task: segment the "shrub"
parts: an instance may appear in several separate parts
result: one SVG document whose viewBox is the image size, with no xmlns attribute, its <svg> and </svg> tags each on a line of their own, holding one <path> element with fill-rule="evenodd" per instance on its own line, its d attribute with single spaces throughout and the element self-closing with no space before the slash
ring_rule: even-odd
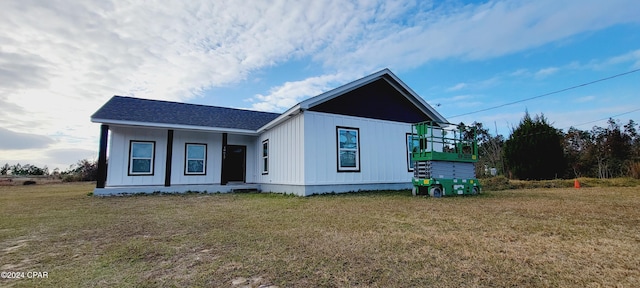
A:
<svg viewBox="0 0 640 288">
<path fill-rule="evenodd" d="M 629 164 L 629 176 L 635 179 L 640 179 L 640 162 L 633 162 Z"/>
<path fill-rule="evenodd" d="M 78 174 L 67 174 L 63 176 L 62 177 L 62 182 L 75 182 L 82 181 L 82 176 Z"/>
<path fill-rule="evenodd" d="M 483 189 L 496 191 L 497 190 L 502 190 L 511 189 L 511 186 L 508 179 L 504 176 L 500 175 L 502 176 L 497 176 L 488 178 L 484 178 L 480 180 L 481 186 L 482 184 Z"/>
<path fill-rule="evenodd" d="M 548 123 L 544 115 L 533 118 L 526 112 L 518 127 L 513 130 L 512 134 L 506 142 L 503 152 L 505 161 L 510 172 L 519 179 L 526 180 L 550 180 L 562 175 L 562 173 L 565 169 L 565 161 L 562 143 L 561 131 L 557 130 Z"/>
<path fill-rule="evenodd" d="M 87 160 L 89 159 L 84 159 L 77 162 L 77 164 L 71 166 L 69 170 L 64 172 L 65 176 L 62 177 L 64 182 L 89 181 L 95 181 L 97 178 L 97 161 Z"/>
</svg>

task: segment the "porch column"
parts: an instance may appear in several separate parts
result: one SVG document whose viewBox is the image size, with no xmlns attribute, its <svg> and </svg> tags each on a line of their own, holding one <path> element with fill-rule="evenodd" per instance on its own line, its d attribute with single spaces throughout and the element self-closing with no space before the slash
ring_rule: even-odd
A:
<svg viewBox="0 0 640 288">
<path fill-rule="evenodd" d="M 100 134 L 99 151 L 97 167 L 97 179 L 96 188 L 105 188 L 106 181 L 107 175 L 107 150 L 108 136 L 109 126 L 105 124 L 102 124 L 100 130 Z"/>
<path fill-rule="evenodd" d="M 225 163 L 227 144 L 227 133 L 223 133 L 222 136 L 222 143 L 221 172 L 221 185 L 226 185 L 228 182 L 226 178 L 225 171 Z"/>
<path fill-rule="evenodd" d="M 165 182 L 164 186 L 167 187 L 171 186 L 171 179 L 172 161 L 173 139 L 174 134 L 174 130 L 170 129 L 169 128 L 167 135 L 167 147 L 166 156 L 165 177 Z"/>
</svg>

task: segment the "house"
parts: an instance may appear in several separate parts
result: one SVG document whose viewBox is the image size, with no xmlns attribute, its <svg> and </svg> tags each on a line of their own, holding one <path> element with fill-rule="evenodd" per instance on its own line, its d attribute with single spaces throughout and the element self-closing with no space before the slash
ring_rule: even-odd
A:
<svg viewBox="0 0 640 288">
<path fill-rule="evenodd" d="M 209 192 L 229 192 L 246 189 L 267 192 L 290 193 L 303 196 L 322 193 L 390 189 L 411 189 L 412 168 L 409 158 L 411 123 L 429 120 L 446 124 L 445 119 L 387 68 L 301 102 L 281 114 L 116 96 L 103 105 L 91 118 L 91 122 L 102 123 L 98 164 L 98 180 L 94 195 L 115 195 L 133 193 L 204 191 Z"/>
</svg>

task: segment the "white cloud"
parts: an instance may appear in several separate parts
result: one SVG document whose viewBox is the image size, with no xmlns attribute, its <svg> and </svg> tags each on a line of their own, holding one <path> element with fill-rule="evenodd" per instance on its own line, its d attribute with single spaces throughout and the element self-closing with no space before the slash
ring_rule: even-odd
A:
<svg viewBox="0 0 640 288">
<path fill-rule="evenodd" d="M 640 21 L 633 8 L 639 5 L 631 0 L 607 1 L 585 1 L 581 2 L 543 0 L 539 1 L 490 1 L 484 4 L 459 6 L 453 9 L 445 4 L 432 10 L 406 9 L 409 25 L 378 17 L 379 22 L 371 22 L 364 25 L 367 37 L 355 38 L 347 44 L 331 50 L 321 52 L 318 58 L 333 67 L 338 67 L 347 63 L 366 67 L 372 63 L 384 66 L 391 65 L 397 68 L 414 67 L 433 59 L 444 59 L 452 57 L 460 57 L 470 59 L 484 59 L 508 54 L 542 45 L 584 32 L 593 31 L 616 24 Z"/>
<path fill-rule="evenodd" d="M 293 106 L 304 99 L 320 94 L 335 87 L 343 82 L 345 77 L 341 74 L 329 74 L 305 79 L 300 81 L 286 82 L 282 85 L 271 89 L 267 95 L 263 95 L 259 94 L 254 97 L 251 102 L 255 102 L 252 106 L 253 109 L 264 111 L 283 111 Z"/>
<path fill-rule="evenodd" d="M 70 148 L 60 148 L 56 149 L 52 149 L 48 151 L 43 156 L 44 160 L 52 169 L 59 168 L 63 171 L 73 164 L 77 164 L 78 160 L 84 159 L 95 160 L 97 159 L 97 152 L 93 150 Z"/>
<path fill-rule="evenodd" d="M 445 92 L 455 92 L 463 89 L 468 90 L 481 90 L 490 88 L 500 84 L 503 81 L 504 75 L 500 74 L 499 75 L 495 75 L 490 78 L 474 81 L 462 83 L 459 83 L 453 86 L 444 89 Z"/>
<path fill-rule="evenodd" d="M 469 85 L 465 83 L 459 83 L 455 85 L 446 89 L 446 91 L 450 92 L 457 91 L 463 89 Z"/>
<path fill-rule="evenodd" d="M 476 98 L 476 96 L 470 95 L 459 95 L 448 98 L 452 101 L 466 101 L 470 100 L 474 98 Z"/>
<path fill-rule="evenodd" d="M 383 67 L 391 67 L 396 71 L 421 65 L 431 60 L 455 57 L 467 59 L 484 59 L 503 55 L 542 45 L 588 31 L 593 31 L 619 23 L 638 22 L 636 0 L 574 2 L 545 0 L 529 2 L 513 1 L 491 1 L 481 4 L 435 4 L 425 1 L 291 1 L 285 0 L 240 2 L 231 0 L 209 1 L 66 1 L 10 0 L 3 3 L 0 13 L 0 122 L 3 128 L 52 138 L 58 141 L 47 149 L 64 149 L 71 146 L 88 150 L 96 149 L 97 125 L 89 123 L 89 116 L 114 94 L 183 101 L 203 94 L 208 88 L 236 84 L 252 76 L 252 72 L 272 67 L 293 59 L 311 59 L 320 76 L 276 85 L 266 93 L 254 96 L 253 108 L 272 111 L 285 109 L 306 97 L 313 96 L 361 75 Z"/>
<path fill-rule="evenodd" d="M 606 63 L 604 64 L 610 64 L 614 65 L 616 64 L 623 63 L 632 62 L 634 68 L 640 68 L 640 49 L 639 49 L 617 56 L 613 57 L 604 62 Z"/>
<path fill-rule="evenodd" d="M 68 146 L 65 148 L 41 149 L 36 148 L 32 149 L 28 149 L 5 151 L 0 150 L 0 154 L 2 154 L 0 165 L 7 163 L 10 165 L 21 164 L 30 164 L 39 167 L 47 166 L 51 172 L 55 168 L 65 171 L 71 164 L 75 164 L 82 159 L 96 160 L 97 156 L 97 152 L 89 149 L 75 148 L 68 148 L 74 146 Z"/>
<path fill-rule="evenodd" d="M 46 148 L 55 141 L 51 138 L 43 135 L 39 135 L 16 132 L 11 130 L 0 127 L 0 139 L 2 139 L 0 142 L 0 150 L 19 150 L 39 148 Z M 3 153 L 11 153 L 6 151 Z"/>
<path fill-rule="evenodd" d="M 591 102 L 597 99 L 596 98 L 596 97 L 592 95 L 588 95 L 590 96 L 586 96 L 575 99 L 574 102 L 579 103 L 584 103 Z"/>
<path fill-rule="evenodd" d="M 197 96 L 208 87 L 229 85 L 245 79 L 252 71 L 268 67 L 295 57 L 302 57 L 324 48 L 335 40 L 335 32 L 348 25 L 359 6 L 314 1 L 309 4 L 286 1 L 255 2 L 250 4 L 233 1 L 164 1 L 160 3 L 133 1 L 84 1 L 76 3 L 66 2 L 28 1 L 4 2 L 0 15 L 0 38 L 3 44 L 0 48 L 0 124 L 6 128 L 54 137 L 64 144 L 91 149 L 96 147 L 97 125 L 89 123 L 89 117 L 112 95 L 132 95 L 140 97 L 181 101 Z M 285 101 L 281 91 L 276 97 L 282 106 Z"/>
<path fill-rule="evenodd" d="M 509 76 L 516 77 L 524 76 L 529 75 L 529 70 L 525 69 L 519 69 L 517 70 L 510 73 L 509 72 Z"/>
<path fill-rule="evenodd" d="M 543 78 L 554 74 L 559 71 L 559 68 L 555 67 L 548 67 L 539 70 L 535 73 L 535 77 L 538 78 Z"/>
<path fill-rule="evenodd" d="M 449 120 L 451 121 L 456 120 L 454 122 L 458 121 L 458 118 L 451 119 L 447 118 L 453 116 L 468 112 L 470 108 L 479 107 L 487 105 L 485 97 L 482 95 L 465 94 L 442 98 L 438 98 L 432 99 L 428 102 Z"/>
</svg>

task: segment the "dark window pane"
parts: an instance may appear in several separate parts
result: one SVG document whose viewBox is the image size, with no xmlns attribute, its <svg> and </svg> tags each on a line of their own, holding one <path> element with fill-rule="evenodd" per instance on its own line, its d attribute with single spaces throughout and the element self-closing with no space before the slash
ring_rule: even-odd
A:
<svg viewBox="0 0 640 288">
<path fill-rule="evenodd" d="M 149 159 L 133 159 L 132 164 L 132 173 L 151 173 L 151 160 Z"/>
<path fill-rule="evenodd" d="M 202 160 L 188 160 L 187 167 L 187 172 L 190 173 L 204 173 L 204 161 Z"/>
<path fill-rule="evenodd" d="M 351 167 L 355 168 L 356 166 L 356 152 L 354 151 L 340 151 L 340 166 L 343 167 Z"/>
</svg>

